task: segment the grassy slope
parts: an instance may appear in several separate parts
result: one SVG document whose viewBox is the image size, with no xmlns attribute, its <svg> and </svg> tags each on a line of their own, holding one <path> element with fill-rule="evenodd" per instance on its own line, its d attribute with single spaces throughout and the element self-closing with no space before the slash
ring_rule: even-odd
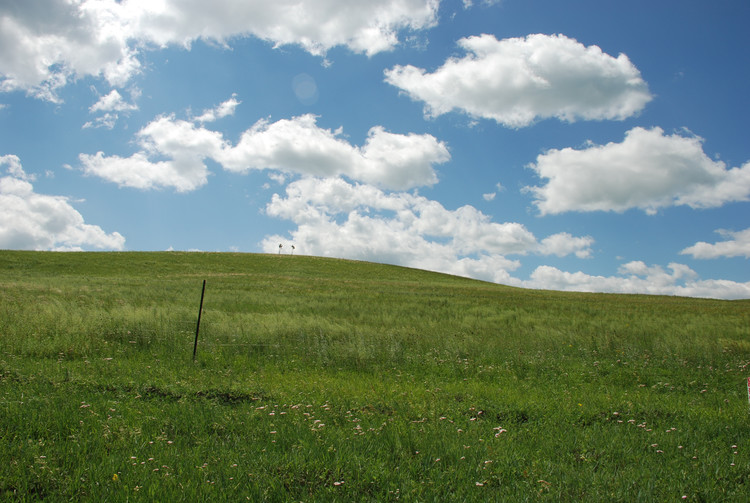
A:
<svg viewBox="0 0 750 503">
<path fill-rule="evenodd" d="M 367 263 L 298 256 L 183 253 L 47 253 L 3 251 L 0 255 L 0 450 L 0 495 L 13 498 L 206 500 L 210 499 L 325 500 L 595 500 L 672 499 L 745 501 L 750 493 L 750 434 L 745 379 L 750 373 L 750 302 L 529 291 L 416 270 Z M 190 361 L 202 279 L 208 281 L 197 362 Z"/>
</svg>

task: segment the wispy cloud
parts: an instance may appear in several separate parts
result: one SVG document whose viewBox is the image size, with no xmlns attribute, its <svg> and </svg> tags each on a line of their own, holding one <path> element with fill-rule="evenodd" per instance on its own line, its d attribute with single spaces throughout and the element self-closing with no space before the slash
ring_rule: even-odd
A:
<svg viewBox="0 0 750 503">
<path fill-rule="evenodd" d="M 217 120 L 234 114 L 236 108 L 241 102 L 237 98 L 236 92 L 232 97 L 213 108 L 204 110 L 203 113 L 194 119 L 197 122 L 205 123 L 206 122 L 213 122 Z"/>
<path fill-rule="evenodd" d="M 681 251 L 680 254 L 690 255 L 698 259 L 712 259 L 724 257 L 741 257 L 750 258 L 750 228 L 741 231 L 719 230 L 716 232 L 728 239 L 713 244 L 705 242 L 699 242 Z"/>
<path fill-rule="evenodd" d="M 134 103 L 128 103 L 117 90 L 113 90 L 106 95 L 101 96 L 99 100 L 88 109 L 91 114 L 100 113 L 104 114 L 91 121 L 86 122 L 83 126 L 82 129 L 103 127 L 111 130 L 118 120 L 121 113 L 126 115 L 133 111 L 138 110 L 138 106 Z M 139 90 L 135 90 L 130 93 L 133 98 L 139 96 Z"/>
</svg>

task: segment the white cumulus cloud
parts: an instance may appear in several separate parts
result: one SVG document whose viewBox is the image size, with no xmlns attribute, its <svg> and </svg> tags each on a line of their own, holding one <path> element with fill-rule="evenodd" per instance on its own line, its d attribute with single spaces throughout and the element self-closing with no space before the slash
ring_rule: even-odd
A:
<svg viewBox="0 0 750 503">
<path fill-rule="evenodd" d="M 532 274 L 529 280 L 521 282 L 522 287 L 567 291 L 598 292 L 636 294 L 669 295 L 729 299 L 750 298 L 750 282 L 741 283 L 728 280 L 701 280 L 695 272 L 684 264 L 670 263 L 667 270 L 658 265 L 648 266 L 640 260 L 621 265 L 617 276 L 594 276 L 581 272 L 569 273 L 550 266 L 540 266 Z"/>
<path fill-rule="evenodd" d="M 731 299 L 750 298 L 750 284 L 720 279 L 701 279 L 697 273 L 684 264 L 672 263 L 665 267 L 634 261 L 624 264 L 613 276 L 596 276 L 581 272 L 567 272 L 548 265 L 538 266 L 526 281 L 513 275 L 522 265 L 518 257 L 531 255 L 591 257 L 594 240 L 588 236 L 579 237 L 563 232 L 538 240 L 522 223 L 494 223 L 490 217 L 470 206 L 449 210 L 439 203 L 419 195 L 402 192 L 389 193 L 367 184 L 353 184 L 340 178 L 304 178 L 288 184 L 283 195 L 275 194 L 266 208 L 267 215 L 292 222 L 296 227 L 287 235 L 276 234 L 267 236 L 260 245 L 265 253 L 278 253 L 280 243 L 285 251 L 295 245 L 295 253 L 379 262 L 418 268 L 527 288 L 572 291 L 667 295 Z"/>
<path fill-rule="evenodd" d="M 577 237 L 565 232 L 552 235 L 542 240 L 539 248 L 539 252 L 544 255 L 555 255 L 561 257 L 571 254 L 575 254 L 579 258 L 590 258 L 592 253 L 590 246 L 594 244 L 594 240 L 591 236 Z"/>
<path fill-rule="evenodd" d="M 526 37 L 497 40 L 492 34 L 462 38 L 457 44 L 468 53 L 463 58 L 450 58 L 432 74 L 411 65 L 395 67 L 385 71 L 385 81 L 406 92 L 411 98 L 425 103 L 425 115 L 435 117 L 457 109 L 473 117 L 492 119 L 503 125 L 516 128 L 531 125 L 535 120 L 555 117 L 563 121 L 615 119 L 623 119 L 639 113 L 652 97 L 639 71 L 624 54 L 614 57 L 605 53 L 597 46 L 587 46 L 562 35 L 533 34 Z"/>
<path fill-rule="evenodd" d="M 141 189 L 170 188 L 183 192 L 194 190 L 207 183 L 208 169 L 204 160 L 212 159 L 228 171 L 243 173 L 253 170 L 269 170 L 304 176 L 343 176 L 391 189 L 405 189 L 437 183 L 434 165 L 446 162 L 451 158 L 447 147 L 431 135 L 403 134 L 390 133 L 379 126 L 372 127 L 365 142 L 360 148 L 340 137 L 341 130 L 333 131 L 319 127 L 313 114 L 274 121 L 261 120 L 244 132 L 235 146 L 227 142 L 221 133 L 169 116 L 158 117 L 136 134 L 142 150 L 129 157 L 107 156 L 101 151 L 94 155 L 83 154 L 79 156 L 86 173 L 96 175 L 124 186 Z"/>
<path fill-rule="evenodd" d="M 292 221 L 297 227 L 290 235 L 299 253 L 383 262 L 421 268 L 503 283 L 516 282 L 508 273 L 521 266 L 517 260 L 508 259 L 506 255 L 524 255 L 530 253 L 561 253 L 566 246 L 569 253 L 584 254 L 592 242 L 588 239 L 580 240 L 569 235 L 550 238 L 560 244 L 556 248 L 540 244 L 532 233 L 521 224 L 492 222 L 490 217 L 468 205 L 450 211 L 436 201 L 404 192 L 387 193 L 368 184 L 352 184 L 340 178 L 304 178 L 286 186 L 286 197 L 275 194 L 265 210 L 268 215 Z M 277 252 L 279 243 L 289 242 L 291 238 L 274 235 L 266 238 L 261 245 L 265 252 Z"/>
<path fill-rule="evenodd" d="M 556 214 L 571 211 L 613 211 L 620 212 L 633 208 L 641 209 L 651 214 L 664 207 L 686 205 L 695 208 L 717 207 L 731 201 L 747 201 L 750 197 L 750 161 L 740 168 L 727 169 L 723 162 L 711 160 L 703 151 L 702 139 L 693 135 L 686 136 L 678 134 L 666 135 L 661 128 L 646 129 L 637 127 L 627 132 L 623 142 L 589 146 L 580 150 L 570 148 L 550 150 L 538 156 L 536 162 L 528 166 L 548 182 L 544 185 L 525 188 L 536 197 L 534 202 L 542 214 Z"/>
<path fill-rule="evenodd" d="M 103 96 L 93 105 L 88 110 L 93 113 L 98 112 L 124 112 L 137 110 L 138 106 L 132 103 L 127 103 L 122 96 L 117 90 L 112 90 L 111 92 Z"/>
<path fill-rule="evenodd" d="M 216 0 L 210 3 L 179 0 L 166 0 L 154 8 L 149 0 L 138 2 L 152 11 L 140 17 L 139 32 L 147 38 L 163 45 L 176 42 L 186 44 L 198 38 L 222 41 L 237 35 L 252 35 L 278 45 L 297 44 L 313 55 L 323 55 L 334 46 L 346 46 L 355 52 L 371 55 L 394 48 L 399 43 L 398 32 L 402 30 L 421 30 L 436 25 L 439 0 L 374 0 L 366 2 L 352 2 L 345 0 L 278 0 L 271 2 L 260 0 Z"/>
<path fill-rule="evenodd" d="M 36 0 L 25 2 L 0 2 L 0 91 L 24 90 L 40 98 L 59 102 L 56 91 L 74 79 L 85 76 L 102 77 L 113 86 L 121 86 L 143 69 L 140 58 L 142 51 L 177 44 L 188 48 L 193 41 L 201 39 L 226 44 L 234 37 L 254 36 L 280 46 L 290 44 L 298 45 L 314 55 L 324 55 L 332 47 L 345 46 L 355 52 L 370 55 L 393 49 L 399 42 L 399 32 L 424 30 L 436 24 L 439 0 L 373 0 L 366 2 L 352 2 L 345 0 L 216 0 L 209 2 L 186 0 Z"/>
<path fill-rule="evenodd" d="M 750 258 L 750 228 L 740 231 L 718 230 L 717 233 L 728 239 L 712 244 L 705 242 L 699 242 L 681 251 L 680 253 L 690 255 L 698 259 L 711 259 L 723 257 L 741 257 Z"/>
<path fill-rule="evenodd" d="M 108 234 L 98 226 L 85 223 L 83 216 L 72 206 L 66 197 L 40 194 L 36 193 L 32 184 L 33 179 L 24 172 L 19 158 L 14 155 L 0 156 L 0 168 L 5 167 L 6 176 L 0 176 L 0 249 L 52 250 L 79 250 L 87 248 L 122 250 L 126 239 L 117 232 Z"/>
</svg>

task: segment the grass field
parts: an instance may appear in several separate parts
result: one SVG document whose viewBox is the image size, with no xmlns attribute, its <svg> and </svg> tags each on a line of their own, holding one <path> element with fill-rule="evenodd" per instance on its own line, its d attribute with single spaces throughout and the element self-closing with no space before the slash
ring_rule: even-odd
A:
<svg viewBox="0 0 750 503">
<path fill-rule="evenodd" d="M 405 268 L 304 256 L 184 253 L 57 253 L 1 251 L 0 268 L 0 499 L 14 501 L 331 501 L 750 501 L 750 412 L 746 385 L 750 370 L 750 302 L 627 295 L 579 294 L 524 290 Z M 202 280 L 207 283 L 196 362 L 191 361 Z"/>
</svg>

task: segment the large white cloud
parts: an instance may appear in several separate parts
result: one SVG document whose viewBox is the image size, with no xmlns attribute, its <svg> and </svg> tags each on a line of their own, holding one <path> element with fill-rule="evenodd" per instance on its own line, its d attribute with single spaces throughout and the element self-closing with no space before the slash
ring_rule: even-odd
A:
<svg viewBox="0 0 750 503">
<path fill-rule="evenodd" d="M 204 161 L 211 158 L 229 171 L 243 173 L 253 170 L 271 170 L 300 175 L 317 176 L 344 176 L 391 189 L 405 189 L 433 184 L 438 181 L 433 165 L 448 161 L 450 157 L 447 147 L 430 135 L 402 134 L 391 133 L 378 126 L 371 128 L 364 145 L 360 147 L 352 145 L 340 136 L 341 131 L 333 131 L 319 127 L 313 114 L 272 122 L 263 119 L 244 132 L 236 145 L 230 145 L 220 133 L 171 116 L 160 117 L 150 123 L 136 135 L 143 150 L 127 158 L 106 156 L 101 151 L 95 155 L 81 154 L 80 159 L 86 173 L 96 175 L 124 186 L 145 189 L 169 187 L 181 192 L 191 191 L 207 183 L 208 169 Z"/>
<path fill-rule="evenodd" d="M 340 137 L 341 130 L 334 132 L 317 126 L 315 116 L 310 114 L 274 122 L 260 121 L 244 133 L 236 146 L 224 150 L 217 159 L 226 169 L 242 172 L 254 169 L 269 169 L 293 173 L 317 176 L 332 176 L 345 175 L 354 179 L 393 189 L 405 189 L 437 183 L 437 177 L 433 165 L 448 161 L 450 157 L 447 147 L 430 135 L 404 135 L 391 133 L 378 126 L 371 128 L 366 141 L 362 147 L 353 146 Z"/>
<path fill-rule="evenodd" d="M 646 129 L 637 127 L 627 132 L 623 142 L 589 146 L 580 150 L 569 148 L 548 151 L 538 156 L 536 162 L 529 166 L 547 181 L 546 185 L 526 188 L 535 196 L 535 203 L 542 214 L 555 214 L 570 211 L 623 211 L 633 208 L 639 208 L 652 215 L 660 208 L 682 205 L 698 208 L 717 207 L 731 201 L 747 201 L 750 197 L 750 162 L 739 168 L 727 169 L 723 162 L 711 160 L 703 151 L 701 138 L 692 135 L 666 134 L 661 128 Z"/>
<path fill-rule="evenodd" d="M 667 270 L 658 265 L 648 266 L 639 260 L 622 265 L 617 276 L 594 276 L 581 272 L 569 273 L 550 266 L 540 266 L 532 274 L 530 279 L 521 283 L 523 287 L 567 291 L 598 292 L 636 294 L 669 295 L 729 299 L 750 298 L 750 282 L 743 283 L 727 280 L 701 280 L 695 272 L 684 264 L 670 263 Z"/>
<path fill-rule="evenodd" d="M 729 239 L 712 244 L 704 242 L 699 242 L 681 251 L 680 254 L 688 254 L 699 259 L 711 259 L 723 257 L 741 257 L 750 258 L 750 228 L 741 231 L 717 230 L 719 234 Z"/>
<path fill-rule="evenodd" d="M 21 89 L 48 100 L 57 100 L 56 90 L 74 78 L 84 76 L 104 77 L 112 86 L 122 86 L 143 67 L 138 56 L 145 48 L 181 44 L 188 47 L 197 38 L 225 43 L 236 36 L 254 36 L 278 45 L 295 44 L 316 55 L 323 55 L 334 46 L 346 46 L 356 52 L 370 55 L 391 49 L 399 43 L 398 34 L 401 30 L 422 30 L 435 25 L 439 0 L 373 0 L 366 2 L 351 2 L 347 0 L 226 0 L 201 1 L 190 0 L 36 0 L 28 2 L 0 2 L 0 91 Z"/>
<path fill-rule="evenodd" d="M 450 58 L 432 74 L 410 65 L 398 66 L 385 71 L 385 81 L 404 90 L 412 99 L 425 102 L 425 114 L 434 117 L 455 110 L 462 111 L 474 117 L 491 119 L 510 127 L 528 126 L 536 120 L 553 117 L 570 122 L 578 120 L 624 119 L 638 113 L 652 97 L 638 70 L 623 53 L 615 58 L 603 52 L 596 46 L 586 46 L 562 35 L 553 36 L 536 34 L 525 37 L 497 40 L 493 35 L 485 35 L 462 38 L 457 44 L 469 54 L 461 58 Z"/>
<path fill-rule="evenodd" d="M 117 232 L 108 234 L 98 226 L 86 224 L 82 215 L 72 207 L 68 199 L 62 196 L 45 195 L 34 192 L 32 183 L 33 179 L 24 172 L 19 157 L 12 155 L 0 156 L 0 168 L 5 167 L 6 176 L 0 176 L 0 249 L 59 250 L 80 250 L 84 248 L 123 250 L 125 238 Z"/>
<path fill-rule="evenodd" d="M 469 205 L 450 211 L 439 203 L 417 195 L 401 192 L 388 193 L 367 184 L 351 184 L 340 178 L 307 178 L 288 184 L 285 197 L 275 194 L 266 209 L 268 215 L 292 221 L 297 227 L 290 236 L 300 253 L 384 262 L 432 270 L 503 283 L 513 283 L 509 272 L 519 267 L 519 261 L 508 259 L 505 255 L 524 255 L 531 253 L 561 255 L 564 248 L 570 253 L 587 256 L 593 240 L 562 234 L 548 237 L 556 246 L 538 242 L 534 235 L 520 223 L 498 223 Z M 274 235 L 266 238 L 261 246 L 267 252 L 278 250 L 279 243 L 289 243 L 289 237 Z"/>
</svg>

